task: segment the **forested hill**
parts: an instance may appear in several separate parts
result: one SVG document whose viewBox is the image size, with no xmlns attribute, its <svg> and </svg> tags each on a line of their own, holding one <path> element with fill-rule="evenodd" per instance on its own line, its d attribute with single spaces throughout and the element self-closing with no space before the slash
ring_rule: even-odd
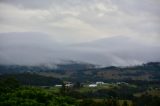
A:
<svg viewBox="0 0 160 106">
<path fill-rule="evenodd" d="M 33 66 L 29 66 L 13 65 L 0 65 L 0 72 L 1 74 L 6 73 L 16 73 L 31 72 L 41 72 L 56 71 L 65 71 L 69 70 L 73 71 L 73 70 L 77 71 L 81 70 L 94 69 L 95 67 L 95 65 L 86 63 L 81 63 L 73 62 L 69 62 L 71 63 L 62 64 L 58 64 L 51 66 L 50 64 L 49 66 L 45 65 Z"/>
<path fill-rule="evenodd" d="M 136 80 L 160 80 L 160 62 L 152 62 L 136 66 L 121 67 L 109 66 L 111 67 L 98 68 L 95 66 L 91 64 L 79 63 L 75 63 L 73 62 L 69 64 L 59 64 L 55 67 L 39 66 L 27 66 L 9 65 L 0 65 L 0 74 L 8 74 L 26 73 L 32 73 L 47 77 L 50 77 L 62 79 L 67 79 L 73 81 L 94 81 L 101 80 L 105 81 L 116 80 L 129 80 L 127 79 Z"/>
</svg>

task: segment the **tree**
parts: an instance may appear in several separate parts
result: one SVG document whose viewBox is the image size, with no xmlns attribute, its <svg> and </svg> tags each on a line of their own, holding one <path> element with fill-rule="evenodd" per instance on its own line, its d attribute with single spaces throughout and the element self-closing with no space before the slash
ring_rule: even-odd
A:
<svg viewBox="0 0 160 106">
<path fill-rule="evenodd" d="M 124 101 L 122 105 L 123 106 L 129 106 L 128 102 L 126 101 Z"/>
<path fill-rule="evenodd" d="M 107 106 L 120 106 L 119 101 L 116 99 L 108 99 L 106 103 Z"/>
<path fill-rule="evenodd" d="M 14 78 L 12 77 L 8 77 L 10 78 L 1 79 L 0 82 L 0 92 L 5 93 L 6 92 L 10 92 L 14 90 L 20 86 L 19 82 Z"/>
<path fill-rule="evenodd" d="M 80 88 L 81 86 L 80 82 L 76 82 L 74 86 L 74 88 Z"/>
<path fill-rule="evenodd" d="M 63 95 L 67 94 L 66 93 L 66 87 L 64 82 L 62 82 L 62 86 L 60 90 L 60 93 Z"/>
</svg>

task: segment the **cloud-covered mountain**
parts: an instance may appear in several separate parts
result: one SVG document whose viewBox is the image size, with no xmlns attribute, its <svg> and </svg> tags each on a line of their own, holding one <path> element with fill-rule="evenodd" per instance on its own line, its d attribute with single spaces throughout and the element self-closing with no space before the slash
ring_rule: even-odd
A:
<svg viewBox="0 0 160 106">
<path fill-rule="evenodd" d="M 145 42 L 141 42 L 141 40 L 137 39 L 132 39 L 128 37 L 124 36 L 119 36 L 97 40 L 89 42 L 78 44 L 66 45 L 59 42 L 54 39 L 53 37 L 46 34 L 32 32 L 14 33 L 1 33 L 0 36 L 0 64 L 5 64 L 32 65 L 40 65 L 44 64 L 51 65 L 61 63 L 72 60 L 74 61 L 91 63 L 93 64 L 109 66 L 110 65 L 120 65 L 118 66 L 133 65 L 151 61 L 160 61 L 160 45 L 156 45 L 152 43 Z"/>
<path fill-rule="evenodd" d="M 132 65 L 141 63 L 151 61 L 159 61 L 160 59 L 160 54 L 159 56 L 160 50 L 160 45 L 156 45 L 150 42 L 142 42 L 138 39 L 134 39 L 124 36 L 115 36 L 117 37 L 106 38 L 82 44 L 79 44 L 75 46 L 73 46 L 81 51 L 86 51 L 90 52 L 90 54 L 94 53 L 96 54 L 93 56 L 91 56 L 95 59 L 92 61 L 96 60 L 98 61 L 99 59 L 99 63 L 106 65 Z M 88 55 L 88 59 L 90 56 L 92 55 Z"/>
</svg>

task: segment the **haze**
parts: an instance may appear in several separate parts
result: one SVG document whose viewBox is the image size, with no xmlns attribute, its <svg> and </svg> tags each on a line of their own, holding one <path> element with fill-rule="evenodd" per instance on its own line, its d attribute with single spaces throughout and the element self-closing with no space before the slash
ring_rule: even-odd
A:
<svg viewBox="0 0 160 106">
<path fill-rule="evenodd" d="M 28 65 L 55 64 L 70 60 L 80 62 L 84 62 L 94 64 L 107 66 L 111 65 L 122 66 L 134 65 L 152 61 L 160 61 L 160 18 L 160 0 L 64 0 L 0 0 L 0 64 L 23 65 Z"/>
</svg>

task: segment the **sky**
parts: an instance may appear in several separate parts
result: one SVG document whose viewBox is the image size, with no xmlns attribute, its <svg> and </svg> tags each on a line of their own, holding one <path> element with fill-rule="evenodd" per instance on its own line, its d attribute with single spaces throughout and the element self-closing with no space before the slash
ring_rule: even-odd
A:
<svg viewBox="0 0 160 106">
<path fill-rule="evenodd" d="M 69 60 L 82 61 L 96 64 L 105 65 L 128 65 L 137 64 L 150 61 L 160 61 L 160 15 L 160 0 L 0 0 L 0 63 L 3 64 L 24 64 L 22 65 L 30 64 L 30 65 L 34 64 L 53 63 L 64 60 Z M 30 51 L 29 53 L 25 51 Z"/>
</svg>

